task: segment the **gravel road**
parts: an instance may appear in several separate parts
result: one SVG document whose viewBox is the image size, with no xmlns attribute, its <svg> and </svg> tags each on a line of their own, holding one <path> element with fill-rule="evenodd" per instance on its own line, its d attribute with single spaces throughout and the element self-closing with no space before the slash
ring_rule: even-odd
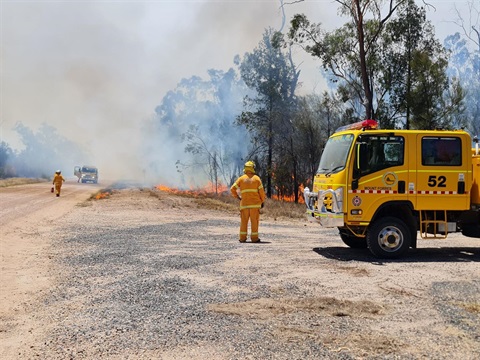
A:
<svg viewBox="0 0 480 360">
<path fill-rule="evenodd" d="M 115 191 L 110 198 L 96 201 L 78 201 L 75 206 L 57 210 L 62 216 L 40 230 L 23 233 L 23 241 L 29 243 L 42 242 L 34 250 L 38 258 L 34 267 L 42 280 L 29 291 L 12 294 L 20 303 L 2 311 L 0 318 L 0 354 L 5 359 L 364 359 L 480 359 L 480 241 L 453 234 L 446 240 L 419 240 L 419 248 L 401 260 L 383 261 L 372 257 L 368 251 L 348 249 L 340 241 L 335 230 L 326 230 L 305 222 L 262 219 L 260 227 L 262 244 L 239 243 L 237 239 L 239 215 L 197 208 L 195 200 L 143 189 Z M 10 264 L 7 269 L 21 276 L 29 268 L 25 263 Z M 30 215 L 29 229 L 43 218 Z M 0 229 L 11 228 L 11 222 L 6 222 Z M 8 258 L 2 246 L 2 262 Z M 12 303 L 8 294 L 1 302 Z"/>
</svg>

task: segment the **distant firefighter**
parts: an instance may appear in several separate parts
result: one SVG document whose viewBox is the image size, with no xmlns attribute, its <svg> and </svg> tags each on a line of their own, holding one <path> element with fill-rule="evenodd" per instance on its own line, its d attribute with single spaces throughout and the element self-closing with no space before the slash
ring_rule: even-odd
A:
<svg viewBox="0 0 480 360">
<path fill-rule="evenodd" d="M 249 219 L 251 224 L 251 233 L 250 237 L 252 242 L 260 242 L 258 230 L 259 226 L 260 210 L 263 206 L 265 199 L 265 192 L 260 178 L 255 173 L 255 164 L 252 160 L 245 163 L 244 170 L 244 175 L 240 176 L 232 186 L 230 190 L 231 190 L 232 195 L 240 200 L 240 210 L 241 220 L 239 238 L 239 242 L 246 242 L 248 231 L 248 225 Z"/>
<path fill-rule="evenodd" d="M 55 173 L 53 180 L 53 182 L 52 182 L 55 188 L 55 193 L 57 197 L 59 197 L 61 192 L 61 188 L 63 184 L 65 181 L 64 177 L 61 175 L 61 171 L 59 170 L 58 169 Z"/>
</svg>

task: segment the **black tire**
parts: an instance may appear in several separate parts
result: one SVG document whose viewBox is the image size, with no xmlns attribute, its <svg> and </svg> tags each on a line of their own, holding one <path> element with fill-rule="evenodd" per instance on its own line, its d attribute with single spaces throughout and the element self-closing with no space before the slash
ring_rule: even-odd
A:
<svg viewBox="0 0 480 360">
<path fill-rule="evenodd" d="M 367 244 L 370 251 L 377 257 L 391 259 L 400 257 L 406 253 L 411 245 L 411 232 L 407 225 L 400 219 L 395 217 L 385 217 L 379 219 L 373 223 L 367 233 Z"/>
<path fill-rule="evenodd" d="M 350 248 L 359 249 L 363 249 L 367 248 L 367 244 L 366 237 L 358 237 L 352 234 L 351 235 L 343 233 L 340 233 L 340 236 L 345 245 L 349 246 Z"/>
<path fill-rule="evenodd" d="M 462 225 L 462 235 L 466 236 L 467 237 L 480 238 L 480 224 L 478 225 L 473 224 L 469 224 L 467 225 Z"/>
</svg>

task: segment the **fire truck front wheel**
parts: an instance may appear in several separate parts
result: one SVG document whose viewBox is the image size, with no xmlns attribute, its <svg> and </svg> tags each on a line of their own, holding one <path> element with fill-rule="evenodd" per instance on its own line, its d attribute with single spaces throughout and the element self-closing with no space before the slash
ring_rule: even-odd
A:
<svg viewBox="0 0 480 360">
<path fill-rule="evenodd" d="M 401 219 L 394 217 L 385 217 L 379 219 L 372 224 L 367 234 L 367 242 L 369 250 L 376 256 L 382 258 L 398 258 L 405 254 L 410 246 L 411 242 L 411 232 L 406 224 Z"/>
</svg>

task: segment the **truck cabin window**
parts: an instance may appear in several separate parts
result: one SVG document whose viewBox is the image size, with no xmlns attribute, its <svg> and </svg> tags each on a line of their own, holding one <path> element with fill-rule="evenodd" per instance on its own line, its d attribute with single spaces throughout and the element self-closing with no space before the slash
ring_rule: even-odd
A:
<svg viewBox="0 0 480 360">
<path fill-rule="evenodd" d="M 461 139 L 456 137 L 424 137 L 422 140 L 422 165 L 427 166 L 462 166 L 461 151 Z"/>
<path fill-rule="evenodd" d="M 358 146 L 356 168 L 356 173 L 362 176 L 392 167 L 404 165 L 404 152 L 405 148 L 404 143 L 404 138 L 399 136 L 377 135 L 365 135 L 359 137 L 357 143 Z"/>
</svg>

